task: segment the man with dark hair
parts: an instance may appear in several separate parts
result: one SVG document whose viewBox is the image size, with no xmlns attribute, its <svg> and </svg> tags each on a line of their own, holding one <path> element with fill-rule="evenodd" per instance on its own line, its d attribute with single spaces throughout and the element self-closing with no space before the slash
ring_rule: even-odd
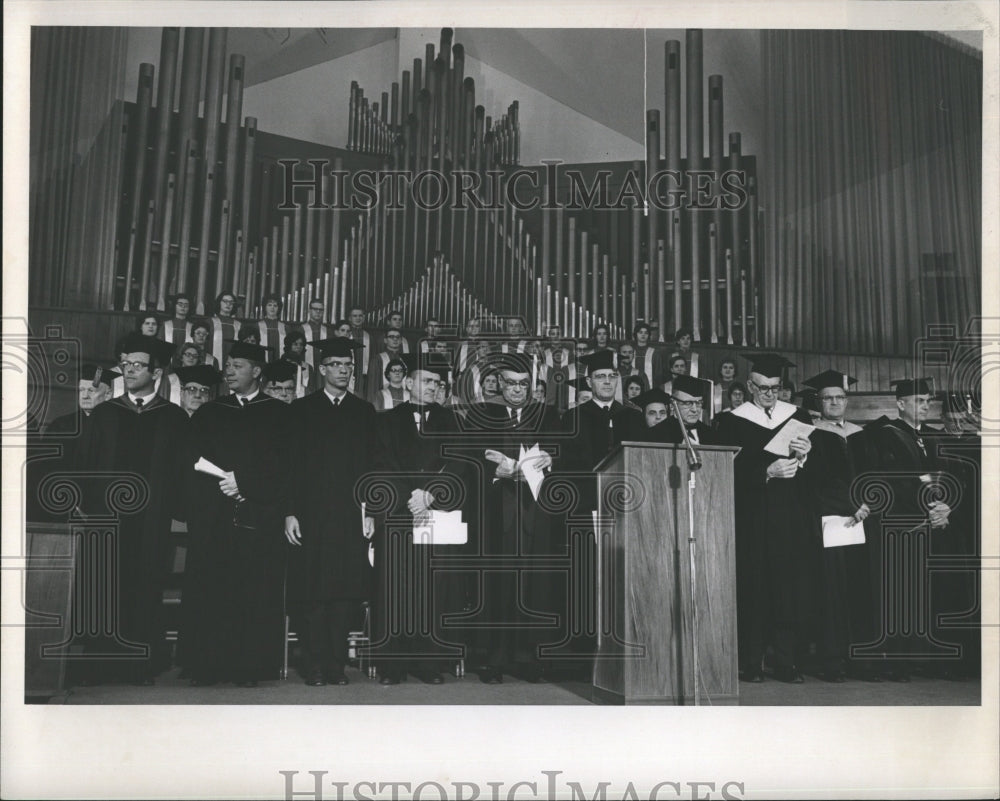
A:
<svg viewBox="0 0 1000 801">
<path fill-rule="evenodd" d="M 475 525 L 467 492 L 473 491 L 474 474 L 463 461 L 447 455 L 448 445 L 454 445 L 460 426 L 455 412 L 436 404 L 437 391 L 450 372 L 450 363 L 434 354 L 411 354 L 402 357 L 409 372 L 404 382 L 410 399 L 379 417 L 376 469 L 389 477 L 395 491 L 395 503 L 376 528 L 375 565 L 379 586 L 374 598 L 375 626 L 373 650 L 383 685 L 398 684 L 409 672 L 428 684 L 440 684 L 447 661 L 447 642 L 457 639 L 442 628 L 444 614 L 460 612 L 465 604 L 465 575 L 454 570 L 431 570 L 430 559 L 441 560 L 468 552 L 468 544 L 414 544 L 411 539 L 414 528 L 432 511 L 453 511 L 462 507 L 466 525 Z M 451 482 L 452 490 L 433 494 L 435 485 Z M 453 661 L 462 653 L 456 646 L 452 648 Z"/>
<path fill-rule="evenodd" d="M 179 505 L 180 450 L 176 447 L 188 418 L 183 411 L 156 394 L 154 388 L 165 364 L 169 364 L 172 346 L 162 340 L 134 333 L 123 341 L 121 367 L 126 393 L 93 409 L 76 461 L 81 472 L 133 473 L 141 478 L 148 501 L 136 510 L 117 510 L 119 520 L 115 554 L 105 554 L 105 559 L 118 561 L 106 580 L 117 582 L 117 626 L 110 639 L 91 641 L 84 650 L 109 656 L 124 648 L 129 652 L 128 658 L 86 661 L 82 672 L 83 680 L 102 681 L 118 678 L 146 685 L 153 683 L 155 675 L 164 665 L 166 655 L 161 606 L 167 563 L 167 545 L 171 519 Z M 98 486 L 92 494 L 85 494 L 82 502 L 85 513 L 106 514 L 113 494 Z M 116 589 L 114 583 L 109 586 L 81 586 L 79 597 L 102 598 Z M 102 623 L 113 626 L 114 619 Z"/>
<path fill-rule="evenodd" d="M 282 531 L 290 463 L 288 407 L 260 391 L 260 379 L 267 351 L 260 346 L 238 341 L 231 346 L 224 374 L 231 393 L 201 407 L 191 419 L 194 458 L 210 463 L 215 472 L 207 473 L 188 465 L 190 503 L 187 514 L 190 537 L 183 594 L 184 626 L 181 634 L 187 667 L 196 686 L 230 681 L 242 687 L 255 687 L 259 681 L 278 678 L 282 657 L 283 635 L 282 583 L 284 568 Z"/>
<path fill-rule="evenodd" d="M 436 317 L 430 317 L 426 320 L 424 328 L 425 336 L 421 341 L 419 349 L 423 352 L 433 352 L 440 333 L 441 323 Z"/>
<path fill-rule="evenodd" d="M 322 389 L 294 402 L 291 407 L 293 422 L 293 453 L 297 453 L 299 474 L 292 483 L 284 533 L 290 545 L 287 596 L 302 614 L 304 655 L 303 676 L 308 686 L 343 685 L 349 683 L 344 671 L 347 658 L 347 637 L 362 602 L 368 597 L 370 578 L 366 539 L 374 534 L 374 518 L 364 514 L 354 486 L 371 469 L 377 432 L 374 406 L 347 391 L 361 344 L 342 336 L 311 343 L 317 353 Z"/>
<path fill-rule="evenodd" d="M 805 488 L 800 472 L 812 446 L 808 437 L 800 434 L 790 439 L 789 456 L 778 456 L 765 448 L 779 431 L 794 421 L 810 425 L 808 413 L 778 399 L 783 369 L 793 365 L 781 355 L 766 353 L 746 357 L 752 361 L 748 384 L 752 401 L 719 418 L 718 432 L 719 444 L 738 445 L 741 449 L 734 462 L 736 529 L 736 565 L 740 671 L 743 681 L 762 682 L 765 645 L 772 644 L 774 651 L 774 677 L 782 682 L 801 683 L 803 679 L 797 660 L 799 641 L 808 618 L 811 587 L 809 567 L 811 555 L 808 538 L 802 535 L 810 526 L 809 514 L 802 504 Z"/>
<path fill-rule="evenodd" d="M 362 398 L 366 397 L 367 385 L 370 367 L 369 362 L 374 352 L 371 333 L 364 328 L 366 313 L 364 307 L 356 303 L 348 310 L 348 320 L 351 327 L 349 337 L 362 346 L 355 359 L 355 368 L 352 374 L 354 385 L 353 393 Z"/>
<path fill-rule="evenodd" d="M 385 319 L 385 329 L 395 329 L 401 332 L 401 346 L 402 353 L 409 353 L 411 350 L 410 344 L 405 336 L 402 335 L 402 331 L 404 323 L 403 313 L 398 310 L 394 309 L 388 312 Z"/>
<path fill-rule="evenodd" d="M 323 323 L 325 307 L 323 300 L 319 298 L 312 298 L 309 303 L 307 320 L 302 323 L 301 328 L 307 345 L 313 342 L 327 339 L 329 335 L 328 327 Z M 316 353 L 312 348 L 307 348 L 304 359 L 311 369 L 311 377 L 310 390 L 316 390 L 320 384 L 317 370 Z"/>
</svg>

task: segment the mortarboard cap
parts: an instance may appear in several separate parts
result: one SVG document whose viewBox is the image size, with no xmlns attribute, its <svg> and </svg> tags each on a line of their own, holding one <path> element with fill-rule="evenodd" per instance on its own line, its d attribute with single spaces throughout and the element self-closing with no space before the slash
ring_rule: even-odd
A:
<svg viewBox="0 0 1000 801">
<path fill-rule="evenodd" d="M 100 384 L 104 384 L 111 388 L 113 379 L 121 376 L 121 373 L 111 368 L 103 368 L 95 364 L 85 364 L 81 366 L 80 380 L 91 382 L 95 388 Z"/>
<path fill-rule="evenodd" d="M 923 378 L 892 380 L 889 385 L 895 389 L 895 395 L 896 399 L 916 395 L 932 394 L 931 379 L 924 377 Z"/>
<path fill-rule="evenodd" d="M 817 391 L 826 388 L 835 387 L 847 391 L 851 385 L 857 383 L 857 379 L 846 374 L 835 370 L 829 369 L 817 375 L 805 380 L 803 384 Z"/>
<path fill-rule="evenodd" d="M 744 354 L 744 358 L 751 364 L 751 371 L 768 378 L 780 378 L 782 374 L 782 370 L 787 367 L 796 366 L 783 356 L 773 353 L 763 353 L 761 354 Z"/>
<path fill-rule="evenodd" d="M 592 373 L 598 370 L 609 369 L 614 369 L 614 352 L 610 350 L 601 350 L 590 354 L 580 357 L 579 361 L 587 366 L 588 372 Z"/>
<path fill-rule="evenodd" d="M 709 393 L 711 386 L 710 382 L 701 379 L 686 375 L 679 375 L 672 378 L 671 383 L 671 389 L 673 393 L 682 392 L 696 398 L 706 399 Z"/>
<path fill-rule="evenodd" d="M 364 348 L 363 344 L 347 337 L 335 337 L 307 343 L 316 349 L 320 355 L 319 358 L 336 357 L 355 357 L 355 352 Z"/>
<path fill-rule="evenodd" d="M 593 392 L 589 384 L 586 377 L 581 376 L 571 380 L 569 383 L 577 392 Z"/>
<path fill-rule="evenodd" d="M 513 352 L 515 353 L 496 354 L 493 367 L 497 370 L 505 370 L 516 373 L 526 373 L 530 374 L 532 370 L 532 358 L 526 354 Z"/>
<path fill-rule="evenodd" d="M 173 355 L 173 344 L 155 337 L 151 337 L 138 333 L 134 333 L 127 336 L 120 344 L 121 352 L 128 353 L 134 353 L 139 352 L 148 354 L 154 358 L 159 366 L 165 366 L 169 364 Z"/>
<path fill-rule="evenodd" d="M 221 372 L 212 366 L 205 364 L 188 367 L 182 367 L 175 370 L 175 372 L 182 385 L 193 382 L 208 387 L 221 383 L 223 377 Z"/>
<path fill-rule="evenodd" d="M 283 359 L 279 359 L 265 365 L 262 371 L 262 375 L 265 381 L 283 382 L 297 379 L 299 369 L 299 365 Z"/>
<path fill-rule="evenodd" d="M 670 406 L 670 396 L 660 388 L 653 388 L 642 393 L 634 398 L 632 402 L 641 409 L 645 410 L 645 407 L 650 404 L 657 403 L 663 404 L 669 408 Z"/>
<path fill-rule="evenodd" d="M 226 343 L 232 343 L 232 346 L 227 355 L 232 358 L 238 358 L 250 360 L 261 364 L 265 364 L 267 360 L 267 349 L 262 346 L 239 340 L 231 340 L 227 339 Z"/>
</svg>

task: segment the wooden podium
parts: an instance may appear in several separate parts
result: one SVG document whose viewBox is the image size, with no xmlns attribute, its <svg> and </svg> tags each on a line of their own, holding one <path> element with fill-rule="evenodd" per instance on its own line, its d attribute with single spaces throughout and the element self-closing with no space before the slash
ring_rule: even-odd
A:
<svg viewBox="0 0 1000 801">
<path fill-rule="evenodd" d="M 689 704 L 696 702 L 695 670 L 699 704 L 737 703 L 738 689 L 733 463 L 738 447 L 704 446 L 697 448 L 704 466 L 695 473 L 693 515 L 696 603 L 692 603 L 692 578 L 688 482 L 691 475 L 683 446 L 625 441 L 597 466 L 600 509 L 598 524 L 598 647 L 593 674 L 594 700 L 628 704 L 648 703 Z"/>
</svg>

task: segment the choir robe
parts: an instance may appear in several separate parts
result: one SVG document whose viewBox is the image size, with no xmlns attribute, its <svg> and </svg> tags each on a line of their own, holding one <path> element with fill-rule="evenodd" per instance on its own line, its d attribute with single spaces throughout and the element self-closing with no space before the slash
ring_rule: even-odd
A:
<svg viewBox="0 0 1000 801">
<path fill-rule="evenodd" d="M 554 509 L 555 501 L 548 498 L 546 487 L 553 474 L 547 473 L 539 492 L 539 502 L 534 499 L 527 483 L 505 478 L 495 479 L 497 465 L 485 458 L 485 449 L 496 450 L 515 460 L 519 458 L 519 447 L 531 448 L 536 442 L 542 450 L 555 454 L 563 441 L 558 416 L 552 407 L 534 401 L 523 407 L 520 422 L 511 420 L 507 405 L 500 403 L 477 404 L 470 408 L 462 423 L 465 428 L 473 430 L 479 464 L 481 501 L 480 519 L 482 526 L 475 553 L 490 560 L 490 567 L 479 572 L 479 610 L 467 623 L 479 633 L 475 640 L 488 665 L 499 668 L 532 663 L 540 656 L 539 648 L 543 645 L 556 646 L 560 639 L 560 623 L 545 619 L 566 604 L 559 598 L 559 583 L 566 580 L 558 571 L 522 570 L 530 557 L 565 556 L 565 550 L 553 550 L 552 539 L 555 527 L 561 524 L 562 516 Z"/>
<path fill-rule="evenodd" d="M 433 403 L 422 407 L 407 401 L 379 416 L 375 466 L 379 473 L 388 473 L 394 494 L 392 506 L 376 520 L 375 551 L 376 590 L 373 595 L 374 629 L 372 639 L 372 656 L 390 670 L 401 672 L 422 667 L 440 671 L 462 656 L 462 636 L 453 620 L 445 627 L 442 615 L 458 613 L 470 605 L 471 573 L 447 565 L 447 560 L 475 555 L 477 515 L 476 491 L 477 471 L 466 461 L 444 452 L 460 445 L 460 424 L 455 411 Z M 459 510 L 471 532 L 467 545 L 412 545 L 413 516 L 407 507 L 412 491 L 432 487 L 445 481 L 450 488 L 443 491 L 431 508 L 442 511 Z M 414 414 L 419 413 L 423 416 L 419 431 Z"/>
<path fill-rule="evenodd" d="M 193 677 L 205 680 L 253 681 L 278 679 L 282 662 L 284 627 L 282 595 L 285 550 L 284 521 L 290 477 L 290 412 L 285 403 L 259 392 L 245 407 L 231 394 L 201 406 L 192 417 L 187 460 L 204 458 L 226 471 L 233 471 L 243 503 L 220 492 L 218 478 L 194 471 L 193 463 L 185 465 L 187 483 L 189 544 L 183 593 L 184 626 L 181 636 L 186 666 Z"/>
<path fill-rule="evenodd" d="M 365 600 L 370 592 L 370 567 L 367 556 L 369 543 L 364 537 L 360 500 L 355 497 L 355 483 L 372 468 L 376 430 L 375 410 L 371 404 L 347 392 L 337 408 L 323 389 L 293 402 L 290 406 L 294 425 L 292 440 L 295 466 L 290 493 L 290 513 L 298 518 L 303 544 L 290 547 L 287 598 L 297 601 Z"/>
<path fill-rule="evenodd" d="M 813 446 L 802 471 L 807 490 L 811 529 L 809 536 L 814 552 L 813 570 L 815 575 L 817 624 L 816 637 L 819 658 L 825 671 L 835 672 L 847 667 L 851 644 L 861 645 L 872 639 L 872 602 L 868 571 L 868 557 L 865 543 L 827 548 L 823 547 L 822 516 L 852 516 L 860 506 L 851 499 L 851 487 L 855 479 L 863 470 L 866 462 L 864 437 L 860 427 L 845 422 L 841 429 L 828 424 L 818 428 L 810 437 Z M 864 670 L 864 660 L 855 665 Z"/>
<path fill-rule="evenodd" d="M 365 384 L 367 393 L 365 397 L 370 403 L 374 404 L 382 389 L 388 386 L 388 381 L 385 376 L 385 370 L 391 360 L 400 358 L 404 351 L 401 349 L 393 354 L 384 350 L 372 355 L 370 363 L 365 373 L 368 377 Z"/>
<path fill-rule="evenodd" d="M 191 333 L 193 325 L 192 321 L 188 319 L 173 318 L 165 321 L 161 327 L 160 337 L 173 345 L 175 354 L 183 344 L 191 341 Z"/>
<path fill-rule="evenodd" d="M 268 360 L 273 361 L 279 358 L 283 351 L 284 341 L 288 331 L 288 327 L 285 322 L 278 319 L 261 318 L 257 323 L 260 345 L 268 349 Z"/>
<path fill-rule="evenodd" d="M 144 481 L 148 496 L 145 505 L 129 502 L 143 493 L 106 492 L 117 479 L 87 480 L 81 502 L 85 513 L 101 515 L 116 511 L 118 519 L 118 637 L 147 649 L 146 657 L 90 662 L 84 664 L 84 675 L 101 680 L 115 679 L 144 680 L 166 666 L 167 655 L 162 614 L 162 594 L 169 568 L 170 522 L 180 504 L 181 451 L 176 447 L 188 422 L 187 415 L 178 407 L 155 395 L 148 396 L 141 411 L 125 396 L 106 401 L 94 408 L 82 437 L 75 464 L 81 472 L 135 473 Z M 84 644 L 84 650 L 108 652 L 109 641 L 92 640 Z M 94 597 L 113 588 L 83 586 L 77 589 Z M 141 506 L 135 511 L 122 511 L 121 507 Z M 114 498 L 117 509 L 108 506 Z"/>
<path fill-rule="evenodd" d="M 810 518 L 804 503 L 804 481 L 800 471 L 788 479 L 767 479 L 767 467 L 779 457 L 764 450 L 768 442 L 791 419 L 812 423 L 808 412 L 777 400 L 770 419 L 756 404 L 748 403 L 718 418 L 718 443 L 742 448 L 734 461 L 735 494 L 737 606 L 740 668 L 750 673 L 759 672 L 765 646 L 769 641 L 774 647 L 774 668 L 794 667 L 796 639 L 809 619 L 809 603 L 812 590 L 808 568 L 812 551 L 809 540 Z"/>
<path fill-rule="evenodd" d="M 387 385 L 381 389 L 375 398 L 374 402 L 375 410 L 381 412 L 393 409 L 410 400 L 410 394 L 404 387 L 396 388 Z"/>
<path fill-rule="evenodd" d="M 865 652 L 870 656 L 880 655 L 891 659 L 893 668 L 906 672 L 911 665 L 907 655 L 924 655 L 951 660 L 955 658 L 949 651 L 955 641 L 952 631 L 939 642 L 932 642 L 929 633 L 939 599 L 932 594 L 929 600 L 931 617 L 926 627 L 918 626 L 918 621 L 905 618 L 899 606 L 905 599 L 897 576 L 888 576 L 887 572 L 894 563 L 900 573 L 914 571 L 925 577 L 930 576 L 932 592 L 940 577 L 930 574 L 926 564 L 916 564 L 913 560 L 921 558 L 915 543 L 922 532 L 930 532 L 927 557 L 936 556 L 940 549 L 950 546 L 952 517 L 947 527 L 930 529 L 921 476 L 933 476 L 939 471 L 950 472 L 949 465 L 938 458 L 934 440 L 944 433 L 939 429 L 922 423 L 918 432 L 901 420 L 884 417 L 865 425 L 866 450 L 872 471 L 880 474 L 879 481 L 889 492 L 889 507 L 872 513 L 865 521 L 873 602 L 873 624 L 879 645 Z M 896 606 L 885 607 L 886 586 L 890 579 L 897 597 L 888 599 Z M 894 624 L 907 626 L 908 631 L 889 636 L 887 629 Z M 894 545 L 893 562 L 887 563 L 885 549 Z M 952 516 L 966 499 L 961 498 L 952 503 Z M 897 537 L 889 542 L 885 537 L 885 529 L 897 532 Z M 890 619 L 894 613 L 898 620 Z"/>
</svg>

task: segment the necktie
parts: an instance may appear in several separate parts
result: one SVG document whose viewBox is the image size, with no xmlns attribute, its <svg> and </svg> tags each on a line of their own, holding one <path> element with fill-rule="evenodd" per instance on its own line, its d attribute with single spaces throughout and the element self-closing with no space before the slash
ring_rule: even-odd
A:
<svg viewBox="0 0 1000 801">
<path fill-rule="evenodd" d="M 692 426 L 692 427 L 688 428 L 688 433 L 691 440 L 697 444 L 701 444 L 698 437 L 698 433 L 696 428 Z"/>
<path fill-rule="evenodd" d="M 340 396 L 336 398 L 334 398 L 334 405 L 335 407 L 339 407 L 341 400 Z"/>
<path fill-rule="evenodd" d="M 144 404 L 144 398 L 138 397 L 135 400 L 135 404 L 138 410 L 142 411 L 141 410 Z"/>
<path fill-rule="evenodd" d="M 423 416 L 421 412 L 415 411 L 413 414 L 415 424 L 418 432 L 422 431 L 423 423 Z"/>
<path fill-rule="evenodd" d="M 241 407 L 245 407 L 247 404 L 247 400 L 246 398 L 242 396 L 238 396 L 238 400 L 240 404 Z"/>
</svg>

